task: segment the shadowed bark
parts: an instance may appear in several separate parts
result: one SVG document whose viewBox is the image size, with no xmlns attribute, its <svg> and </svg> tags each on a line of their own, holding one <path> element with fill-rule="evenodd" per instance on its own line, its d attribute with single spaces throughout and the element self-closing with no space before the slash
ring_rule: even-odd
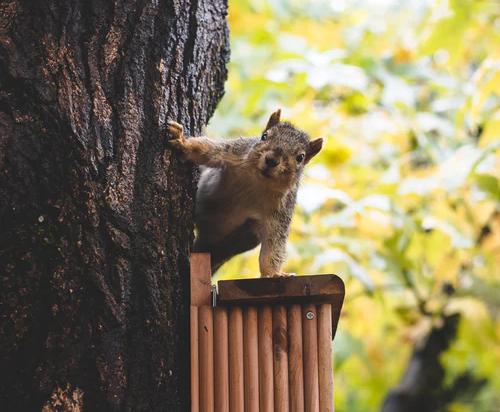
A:
<svg viewBox="0 0 500 412">
<path fill-rule="evenodd" d="M 226 0 L 118 0 L 114 2 L 91 0 L 0 2 L 0 371 L 0 403 L 5 411 L 77 410 L 94 411 L 186 411 L 189 405 L 188 328 L 188 258 L 193 235 L 195 171 L 166 148 L 164 127 L 167 117 L 182 123 L 189 134 L 200 134 L 222 96 L 229 54 Z"/>
<path fill-rule="evenodd" d="M 443 387 L 445 375 L 445 371 L 440 362 L 440 355 L 448 349 L 451 343 L 455 339 L 460 316 L 456 314 L 443 317 L 443 324 L 441 328 L 434 327 L 423 344 L 415 346 L 406 371 L 399 386 L 389 392 L 382 407 L 382 412 L 428 412 L 444 410 L 446 403 L 443 397 L 444 392 Z"/>
</svg>

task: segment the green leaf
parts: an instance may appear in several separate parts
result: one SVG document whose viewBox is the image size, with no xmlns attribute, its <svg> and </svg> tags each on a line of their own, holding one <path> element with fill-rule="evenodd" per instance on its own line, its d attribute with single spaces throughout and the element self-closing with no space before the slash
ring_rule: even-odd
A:
<svg viewBox="0 0 500 412">
<path fill-rule="evenodd" d="M 364 361 L 369 361 L 364 351 L 364 346 L 362 341 L 358 338 L 353 335 L 349 332 L 341 329 L 336 332 L 335 340 L 335 344 L 333 346 L 333 352 L 335 359 L 335 368 L 340 369 L 343 363 L 351 357 L 357 355 L 362 357 Z"/>
<path fill-rule="evenodd" d="M 480 174 L 482 175 L 477 175 L 477 182 L 480 189 L 484 192 L 488 194 L 491 198 L 496 200 L 500 200 L 500 186 L 498 178 L 494 177 L 495 176 L 484 174 Z"/>
<path fill-rule="evenodd" d="M 479 298 L 484 301 L 493 306 L 500 308 L 500 283 L 491 281 L 486 281 L 480 278 L 476 277 L 468 277 L 468 280 L 464 282 L 466 285 L 458 290 L 456 294 L 457 297 L 469 296 L 473 296 Z"/>
<path fill-rule="evenodd" d="M 348 273 L 361 282 L 368 291 L 373 291 L 375 287 L 374 283 L 367 271 L 348 254 L 343 250 L 336 248 L 331 248 L 317 256 L 311 269 L 313 271 L 317 272 L 318 270 L 327 266 L 333 268 L 332 264 L 337 263 L 346 264 L 348 268 Z"/>
</svg>

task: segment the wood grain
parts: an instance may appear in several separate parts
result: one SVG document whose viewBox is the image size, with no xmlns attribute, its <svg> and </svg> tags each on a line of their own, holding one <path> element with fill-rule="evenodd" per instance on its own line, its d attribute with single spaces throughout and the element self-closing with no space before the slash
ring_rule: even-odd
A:
<svg viewBox="0 0 500 412">
<path fill-rule="evenodd" d="M 272 335 L 273 331 L 272 320 L 272 309 L 268 306 L 259 307 L 258 316 L 259 342 L 259 384 L 260 412 L 274 412 L 274 386 L 273 363 L 273 339 Z"/>
<path fill-rule="evenodd" d="M 342 280 L 337 275 L 316 275 L 312 276 L 298 276 L 267 278 L 247 279 L 219 281 L 218 284 L 219 293 L 221 302 L 231 301 L 232 302 L 266 302 L 271 300 L 274 302 L 282 298 L 302 298 L 306 297 L 314 300 L 318 298 L 344 294 L 345 290 Z"/>
<path fill-rule="evenodd" d="M 289 375 L 290 397 L 290 412 L 304 412 L 304 403 L 303 358 L 302 325 L 302 309 L 300 305 L 292 305 L 288 310 L 288 332 L 289 354 Z"/>
<path fill-rule="evenodd" d="M 317 319 L 316 306 L 313 304 L 307 304 L 303 306 L 302 314 L 303 334 L 304 366 L 304 384 L 305 412 L 319 412 L 319 398 L 318 375 L 318 354 L 317 331 Z M 312 318 L 308 318 L 308 313 L 312 314 Z"/>
<path fill-rule="evenodd" d="M 199 385 L 200 389 L 200 412 L 214 412 L 214 360 L 213 356 L 214 352 L 213 342 L 213 308 L 210 306 L 203 306 L 199 308 L 199 323 L 198 327 L 199 343 L 199 353 L 200 375 Z"/>
<path fill-rule="evenodd" d="M 230 412 L 244 412 L 244 381 L 243 358 L 243 319 L 241 307 L 234 307 L 230 309 L 229 316 L 229 379 L 230 385 L 229 392 Z"/>
<path fill-rule="evenodd" d="M 190 289 L 190 302 L 191 306 L 208 306 L 212 305 L 211 298 L 211 277 L 210 254 L 206 253 L 192 253 L 190 257 L 190 280 L 191 284 Z"/>
<path fill-rule="evenodd" d="M 215 412 L 229 412 L 229 360 L 228 337 L 228 319 L 227 308 L 221 307 L 214 307 L 214 353 L 215 375 Z"/>
<path fill-rule="evenodd" d="M 190 306 L 190 360 L 191 382 L 191 412 L 199 412 L 199 349 L 198 326 L 198 307 L 194 306 Z"/>
<path fill-rule="evenodd" d="M 288 348 L 287 325 L 287 314 L 284 306 L 275 306 L 273 309 L 273 346 L 274 380 L 274 394 L 275 412 L 289 412 L 289 397 L 288 374 Z"/>
<path fill-rule="evenodd" d="M 331 305 L 327 304 L 317 306 L 318 318 L 318 361 L 319 383 L 319 412 L 334 412 L 333 389 L 333 372 L 332 351 L 331 328 Z"/>
<path fill-rule="evenodd" d="M 244 309 L 243 325 L 244 337 L 244 375 L 245 403 L 245 412 L 259 412 L 259 374 L 258 351 L 258 318 L 257 309 L 254 307 L 248 307 Z"/>
</svg>

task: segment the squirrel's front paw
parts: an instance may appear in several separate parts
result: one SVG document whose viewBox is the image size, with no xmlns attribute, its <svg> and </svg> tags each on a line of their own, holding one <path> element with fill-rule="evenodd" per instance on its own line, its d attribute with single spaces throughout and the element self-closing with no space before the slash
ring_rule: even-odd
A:
<svg viewBox="0 0 500 412">
<path fill-rule="evenodd" d="M 296 276 L 296 273 L 290 273 L 282 272 L 282 273 L 274 275 L 273 277 L 289 277 Z"/>
<path fill-rule="evenodd" d="M 173 137 L 167 142 L 172 146 L 179 150 L 186 150 L 186 140 L 183 133 L 183 126 L 174 121 L 167 120 L 167 132 Z"/>
</svg>

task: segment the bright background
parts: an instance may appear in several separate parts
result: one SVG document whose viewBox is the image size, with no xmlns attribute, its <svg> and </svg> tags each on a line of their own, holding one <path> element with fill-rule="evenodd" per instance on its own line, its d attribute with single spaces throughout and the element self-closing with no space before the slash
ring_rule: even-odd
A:
<svg viewBox="0 0 500 412">
<path fill-rule="evenodd" d="M 346 283 L 347 295 L 334 346 L 337 411 L 378 411 L 388 391 L 400 382 L 414 346 L 425 339 L 432 327 L 439 327 L 443 314 L 462 313 L 462 320 L 451 347 L 439 358 L 446 370 L 445 383 L 451 389 L 459 377 L 466 376 L 473 382 L 447 405 L 449 411 L 500 411 L 500 188 L 500 2 L 493 0 L 332 0 L 229 0 L 232 57 L 226 93 L 208 129 L 208 135 L 225 137 L 260 133 L 272 112 L 281 106 L 284 119 L 291 121 L 314 137 L 327 136 L 326 148 L 306 170 L 292 227 L 285 271 L 301 273 L 338 273 Z M 228 262 L 217 276 L 232 277 L 258 276 L 258 249 Z"/>
</svg>

